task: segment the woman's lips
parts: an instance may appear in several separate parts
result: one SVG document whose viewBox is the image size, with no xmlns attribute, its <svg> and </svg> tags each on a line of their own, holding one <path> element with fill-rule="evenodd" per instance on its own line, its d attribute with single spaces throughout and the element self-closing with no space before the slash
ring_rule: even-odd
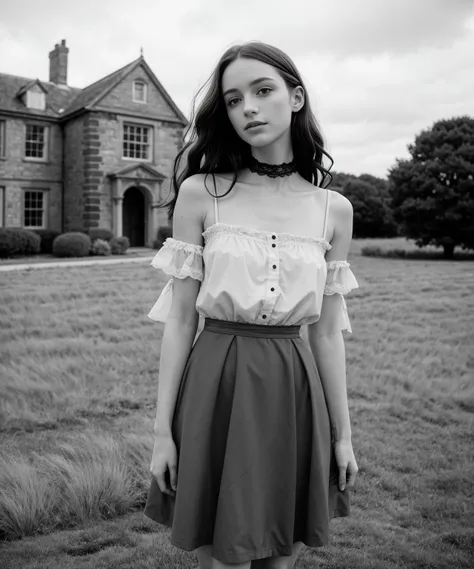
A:
<svg viewBox="0 0 474 569">
<path fill-rule="evenodd" d="M 246 127 L 247 132 L 248 131 L 253 130 L 266 125 L 264 124 L 266 123 L 262 123 L 257 125 Z"/>
</svg>

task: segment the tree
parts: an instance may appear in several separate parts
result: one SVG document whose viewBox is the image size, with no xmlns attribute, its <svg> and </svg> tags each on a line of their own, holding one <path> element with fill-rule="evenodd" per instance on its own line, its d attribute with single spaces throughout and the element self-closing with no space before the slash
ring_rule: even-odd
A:
<svg viewBox="0 0 474 569">
<path fill-rule="evenodd" d="M 374 176 L 370 174 L 364 173 L 359 176 L 358 179 L 369 184 L 370 184 L 378 189 L 381 195 L 385 198 L 389 197 L 388 187 L 388 183 L 385 179 Z"/>
<path fill-rule="evenodd" d="M 359 179 L 347 183 L 343 190 L 343 194 L 351 202 L 354 212 L 354 225 L 353 232 L 355 238 L 374 237 L 381 237 L 392 236 L 396 232 L 394 227 L 390 227 L 388 222 L 389 212 L 380 191 L 374 186 Z"/>
<path fill-rule="evenodd" d="M 455 246 L 459 245 L 465 249 L 474 249 L 474 119 L 467 116 L 454 118 L 435 122 L 432 128 L 421 132 L 415 139 L 415 143 L 407 147 L 412 158 L 405 160 L 398 159 L 395 166 L 389 171 L 389 188 L 395 220 L 401 225 L 401 235 L 414 239 L 419 247 L 431 244 L 443 247 L 445 257 L 452 257 Z"/>
<path fill-rule="evenodd" d="M 388 192 L 388 184 L 386 180 L 367 174 L 363 174 L 358 177 L 354 175 L 342 173 L 333 173 L 332 187 L 347 197 L 352 204 L 354 211 L 354 237 L 358 238 L 369 237 L 390 237 L 397 234 L 397 229 L 390 208 L 390 198 Z"/>
</svg>

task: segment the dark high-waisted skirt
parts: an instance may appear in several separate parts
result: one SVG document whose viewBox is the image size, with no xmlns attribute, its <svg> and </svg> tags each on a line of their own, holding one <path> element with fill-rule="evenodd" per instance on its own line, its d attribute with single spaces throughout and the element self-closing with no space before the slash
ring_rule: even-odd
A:
<svg viewBox="0 0 474 569">
<path fill-rule="evenodd" d="M 204 329 L 194 345 L 187 362 L 180 387 L 172 427 L 173 436 L 178 452 L 178 478 L 175 498 L 162 493 L 153 478 L 145 509 L 145 516 L 172 528 L 170 542 L 180 549 L 191 551 L 203 545 L 212 545 L 212 556 L 223 563 L 243 563 L 253 559 L 291 555 L 293 543 L 300 541 L 313 548 L 328 544 L 329 519 L 349 515 L 349 491 L 338 490 L 338 472 L 333 449 L 327 405 L 315 362 L 308 344 L 300 337 L 300 326 L 264 326 L 206 319 Z"/>
</svg>

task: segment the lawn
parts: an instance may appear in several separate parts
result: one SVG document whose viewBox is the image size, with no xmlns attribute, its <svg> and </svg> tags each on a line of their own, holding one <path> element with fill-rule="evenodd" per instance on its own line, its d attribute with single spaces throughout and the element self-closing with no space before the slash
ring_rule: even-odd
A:
<svg viewBox="0 0 474 569">
<path fill-rule="evenodd" d="M 165 277 L 145 263 L 102 265 L 0 273 L 0 533 L 10 540 L 0 543 L 0 568 L 36 569 L 189 568 L 198 566 L 196 556 L 168 545 L 169 530 L 145 519 L 142 511 L 148 483 L 162 326 L 145 317 L 165 282 Z M 363 569 L 396 568 L 469 568 L 474 564 L 474 530 L 473 493 L 474 334 L 471 317 L 474 312 L 474 263 L 361 257 L 360 248 L 372 240 L 355 241 L 349 258 L 361 288 L 347 297 L 354 335 L 346 334 L 348 386 L 354 445 L 360 469 L 350 518 L 331 521 L 331 546 L 320 549 L 304 548 L 295 567 L 301 569 L 310 567 Z M 401 247 L 399 240 L 377 241 L 376 246 Z"/>
</svg>

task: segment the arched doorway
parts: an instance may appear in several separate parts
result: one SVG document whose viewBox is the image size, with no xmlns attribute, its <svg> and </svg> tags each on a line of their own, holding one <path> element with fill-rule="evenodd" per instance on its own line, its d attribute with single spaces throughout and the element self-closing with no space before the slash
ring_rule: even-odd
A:
<svg viewBox="0 0 474 569">
<path fill-rule="evenodd" d="M 130 239 L 130 246 L 137 247 L 141 247 L 145 245 L 145 197 L 141 189 L 137 187 L 131 187 L 125 191 L 123 199 L 122 213 L 123 217 L 123 221 L 122 234 Z"/>
</svg>

